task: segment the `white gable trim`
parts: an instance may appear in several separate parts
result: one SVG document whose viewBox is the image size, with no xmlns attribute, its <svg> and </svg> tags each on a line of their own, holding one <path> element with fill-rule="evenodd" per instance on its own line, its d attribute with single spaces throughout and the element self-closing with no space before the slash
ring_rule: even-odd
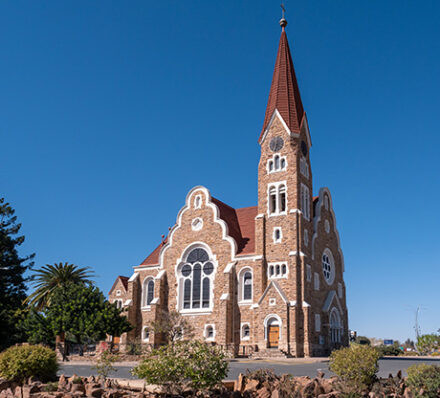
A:
<svg viewBox="0 0 440 398">
<path fill-rule="evenodd" d="M 328 293 L 328 294 L 323 307 L 322 310 L 325 312 L 329 312 L 332 302 L 335 300 L 341 314 L 343 313 L 341 304 L 339 299 L 335 291 L 333 290 Z"/>
<path fill-rule="evenodd" d="M 345 272 L 345 265 L 344 258 L 340 243 L 340 238 L 339 233 L 336 227 L 336 219 L 332 203 L 332 198 L 329 189 L 326 187 L 324 187 L 319 189 L 319 197 L 318 201 L 316 205 L 316 212 L 315 216 L 313 220 L 313 225 L 314 233 L 312 239 L 312 259 L 315 259 L 315 241 L 318 236 L 318 225 L 321 220 L 321 209 L 324 204 L 324 199 L 326 193 L 329 199 L 329 209 L 333 222 L 333 230 L 336 236 L 338 249 L 341 259 L 342 271 Z"/>
<path fill-rule="evenodd" d="M 300 130 L 304 130 L 304 133 L 306 137 L 308 147 L 311 148 L 312 144 L 309 128 L 308 123 L 306 112 L 304 112 L 304 114 L 301 124 Z"/>
<path fill-rule="evenodd" d="M 272 280 L 271 280 L 262 295 L 258 301 L 257 305 L 259 306 L 260 305 L 272 286 L 273 286 L 280 296 L 284 302 L 285 303 L 290 305 L 290 300 L 289 302 L 285 294 L 282 289 L 276 281 Z"/>
<path fill-rule="evenodd" d="M 164 266 L 163 261 L 164 255 L 168 248 L 172 246 L 174 233 L 180 228 L 181 228 L 183 215 L 190 207 L 191 200 L 194 193 L 201 190 L 204 194 L 206 198 L 206 202 L 205 205 L 211 207 L 213 211 L 214 215 L 214 222 L 218 223 L 222 230 L 222 239 L 230 243 L 231 249 L 231 258 L 234 258 L 237 250 L 237 244 L 233 238 L 229 236 L 227 223 L 219 217 L 220 212 L 218 208 L 211 200 L 211 195 L 209 191 L 206 187 L 200 186 L 196 186 L 189 191 L 186 198 L 185 205 L 179 212 L 176 220 L 176 224 L 172 228 L 168 237 L 168 241 L 162 248 L 159 255 L 159 262 L 161 269 Z"/>
<path fill-rule="evenodd" d="M 284 128 L 289 135 L 295 137 L 295 138 L 299 137 L 299 134 L 291 132 L 289 128 L 277 109 L 275 109 L 267 126 L 260 140 L 259 141 L 260 145 L 263 143 L 266 137 L 268 132 L 272 125 L 275 119 L 275 117 L 278 117 Z"/>
<path fill-rule="evenodd" d="M 140 273 L 136 272 L 129 278 L 128 282 L 132 282 L 134 281 L 138 278 L 139 274 Z"/>
</svg>

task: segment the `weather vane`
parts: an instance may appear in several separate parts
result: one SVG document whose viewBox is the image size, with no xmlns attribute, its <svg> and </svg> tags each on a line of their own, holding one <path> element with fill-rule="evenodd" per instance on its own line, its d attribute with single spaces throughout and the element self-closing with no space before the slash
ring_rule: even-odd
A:
<svg viewBox="0 0 440 398">
<path fill-rule="evenodd" d="M 287 22 L 285 18 L 285 9 L 284 2 L 282 2 L 281 5 L 282 13 L 282 17 L 279 23 L 283 30 L 284 30 L 284 29 L 287 24 Z"/>
<path fill-rule="evenodd" d="M 284 3 L 281 3 L 282 15 L 282 19 L 285 19 L 285 8 Z"/>
</svg>

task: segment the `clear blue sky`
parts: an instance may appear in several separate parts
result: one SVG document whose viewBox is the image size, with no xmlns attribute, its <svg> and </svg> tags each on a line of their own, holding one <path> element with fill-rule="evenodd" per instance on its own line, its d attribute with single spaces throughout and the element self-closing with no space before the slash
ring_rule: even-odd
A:
<svg viewBox="0 0 440 398">
<path fill-rule="evenodd" d="M 263 119 L 280 34 L 278 1 L 71 1 L 53 2 L 0 1 L 0 141 L 1 145 L 0 192 L 15 207 L 27 238 L 22 253 L 36 252 L 37 266 L 64 260 L 96 269 L 98 286 L 107 292 L 117 274 L 129 275 L 173 224 L 189 188 L 202 183 L 217 197 L 235 207 L 255 205 L 257 192 L 258 139 Z M 421 304 L 421 331 L 432 332 L 440 327 L 439 157 L 440 133 L 440 1 L 287 1 L 288 35 L 313 141 L 312 160 L 315 194 L 321 186 L 328 186 L 332 192 L 345 258 L 350 327 L 365 335 L 389 338 L 413 337 L 413 310 Z"/>
</svg>

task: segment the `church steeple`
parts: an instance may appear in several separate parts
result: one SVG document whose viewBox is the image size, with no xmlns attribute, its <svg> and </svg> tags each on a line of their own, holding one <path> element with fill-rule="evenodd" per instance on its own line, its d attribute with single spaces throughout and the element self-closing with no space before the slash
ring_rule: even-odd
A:
<svg viewBox="0 0 440 398">
<path fill-rule="evenodd" d="M 303 117 L 304 117 L 304 112 L 293 64 L 285 29 L 287 22 L 283 17 L 280 21 L 282 31 L 273 76 L 266 112 L 260 139 L 260 141 L 266 129 L 276 108 L 290 130 L 295 133 L 299 133 Z"/>
</svg>

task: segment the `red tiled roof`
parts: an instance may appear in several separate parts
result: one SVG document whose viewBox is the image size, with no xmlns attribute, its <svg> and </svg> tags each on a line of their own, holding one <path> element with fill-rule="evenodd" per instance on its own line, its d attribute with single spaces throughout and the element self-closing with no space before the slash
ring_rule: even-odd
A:
<svg viewBox="0 0 440 398">
<path fill-rule="evenodd" d="M 219 217 L 227 223 L 230 237 L 233 237 L 237 244 L 237 255 L 253 254 L 255 250 L 255 218 L 257 214 L 257 206 L 235 209 L 221 201 L 213 197 L 210 199 L 219 209 Z M 153 251 L 141 264 L 142 266 L 147 265 L 159 265 L 159 254 L 162 247 L 166 243 L 167 239 L 165 239 L 164 242 L 159 244 Z"/>
<path fill-rule="evenodd" d="M 262 130 L 260 140 L 276 108 L 292 132 L 299 133 L 304 112 L 294 68 L 286 34 L 283 27 L 281 35 L 273 76 L 265 117 Z"/>
<path fill-rule="evenodd" d="M 129 278 L 125 276 L 118 276 L 115 281 L 110 290 L 109 293 L 114 289 L 119 279 L 122 283 L 126 291 L 128 288 L 128 282 Z"/>
</svg>

